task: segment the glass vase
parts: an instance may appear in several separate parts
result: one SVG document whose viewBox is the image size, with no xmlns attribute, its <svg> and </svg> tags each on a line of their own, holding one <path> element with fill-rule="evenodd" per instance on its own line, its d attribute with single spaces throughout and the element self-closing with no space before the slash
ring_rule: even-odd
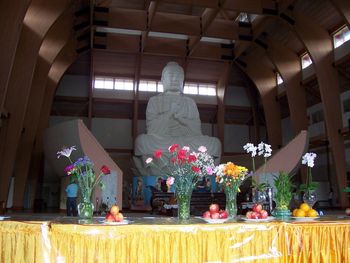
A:
<svg viewBox="0 0 350 263">
<path fill-rule="evenodd" d="M 235 218 L 237 215 L 237 188 L 235 187 L 225 187 L 226 203 L 226 210 L 228 214 L 228 218 Z"/>
<path fill-rule="evenodd" d="M 180 188 L 178 186 L 176 190 L 175 188 L 175 193 L 177 201 L 178 209 L 178 218 L 180 221 L 187 220 L 190 218 L 190 204 L 193 188 L 193 187 L 188 186 Z"/>
<path fill-rule="evenodd" d="M 78 215 L 80 219 L 92 219 L 94 210 L 94 206 L 92 202 L 91 201 L 91 191 L 90 191 L 86 193 L 81 193 L 81 202 L 77 205 Z"/>
<path fill-rule="evenodd" d="M 313 207 L 317 200 L 317 197 L 315 192 L 311 191 L 306 191 L 303 196 L 303 201 L 309 205 L 311 207 Z"/>
<path fill-rule="evenodd" d="M 253 203 L 258 203 L 262 204 L 266 202 L 266 191 L 263 191 L 255 190 L 253 194 L 252 199 Z"/>
</svg>

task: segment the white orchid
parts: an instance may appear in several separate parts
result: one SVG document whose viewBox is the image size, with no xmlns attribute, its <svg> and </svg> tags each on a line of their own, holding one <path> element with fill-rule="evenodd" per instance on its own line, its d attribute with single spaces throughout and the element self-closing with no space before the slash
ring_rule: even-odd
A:
<svg viewBox="0 0 350 263">
<path fill-rule="evenodd" d="M 69 147 L 66 148 L 64 147 L 63 146 L 62 150 L 57 152 L 57 158 L 60 158 L 62 156 L 66 156 L 64 157 L 70 158 L 70 156 L 73 150 L 77 150 L 76 149 L 75 147 L 77 146 L 73 146 Z"/>
<path fill-rule="evenodd" d="M 145 162 L 147 163 L 145 164 L 150 164 L 153 160 L 154 159 L 150 157 L 148 158 L 147 158 Z"/>
<path fill-rule="evenodd" d="M 306 153 L 302 158 L 302 164 L 306 164 L 307 166 L 312 168 L 313 166 L 314 168 L 314 161 L 317 156 L 317 154 L 312 152 L 308 153 Z"/>
<path fill-rule="evenodd" d="M 252 158 L 256 156 L 257 151 L 257 147 L 253 144 L 251 143 L 247 143 L 247 144 L 243 146 L 243 148 L 247 153 L 251 153 L 251 156 Z"/>
<path fill-rule="evenodd" d="M 302 158 L 302 164 L 304 164 L 308 166 L 307 170 L 307 174 L 306 183 L 300 185 L 300 191 L 304 192 L 308 192 L 313 191 L 318 188 L 318 183 L 313 181 L 312 179 L 311 168 L 314 167 L 314 161 L 317 156 L 317 154 L 312 152 L 308 153 L 305 153 Z"/>
</svg>

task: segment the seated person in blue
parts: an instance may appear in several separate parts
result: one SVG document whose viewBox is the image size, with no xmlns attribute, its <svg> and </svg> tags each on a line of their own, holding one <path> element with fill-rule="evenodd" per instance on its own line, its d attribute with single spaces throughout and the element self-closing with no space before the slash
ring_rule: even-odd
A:
<svg viewBox="0 0 350 263">
<path fill-rule="evenodd" d="M 75 182 L 73 178 L 70 179 L 70 184 L 67 186 L 65 190 L 67 194 L 67 199 L 66 203 L 67 211 L 67 216 L 77 216 L 77 200 L 78 186 Z"/>
</svg>

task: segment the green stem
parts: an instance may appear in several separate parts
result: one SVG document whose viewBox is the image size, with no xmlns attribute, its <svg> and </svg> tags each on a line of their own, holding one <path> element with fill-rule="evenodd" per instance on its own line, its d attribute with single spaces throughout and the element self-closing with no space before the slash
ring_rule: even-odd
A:
<svg viewBox="0 0 350 263">
<path fill-rule="evenodd" d="M 255 175 L 255 159 L 253 156 L 252 161 L 252 167 L 253 165 L 252 169 L 253 167 L 253 172 Z"/>
</svg>

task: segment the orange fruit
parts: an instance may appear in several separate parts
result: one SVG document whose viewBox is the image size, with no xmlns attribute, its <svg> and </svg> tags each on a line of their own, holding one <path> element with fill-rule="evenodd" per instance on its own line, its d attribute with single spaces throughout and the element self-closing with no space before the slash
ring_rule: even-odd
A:
<svg viewBox="0 0 350 263">
<path fill-rule="evenodd" d="M 317 211 L 313 209 L 311 209 L 307 212 L 307 216 L 310 217 L 315 217 L 319 216 Z"/>
<path fill-rule="evenodd" d="M 307 203 L 303 203 L 300 205 L 300 209 L 304 211 L 304 212 L 308 212 L 311 208 L 310 207 Z"/>
<path fill-rule="evenodd" d="M 295 218 L 296 215 L 296 212 L 300 209 L 298 209 L 297 208 L 293 210 L 292 214 Z"/>
<path fill-rule="evenodd" d="M 110 209 L 110 213 L 114 216 L 116 216 L 119 212 L 120 209 L 119 208 L 117 205 L 113 205 Z"/>
<path fill-rule="evenodd" d="M 298 209 L 295 214 L 296 217 L 305 217 L 306 215 L 305 211 L 301 209 Z"/>
</svg>

